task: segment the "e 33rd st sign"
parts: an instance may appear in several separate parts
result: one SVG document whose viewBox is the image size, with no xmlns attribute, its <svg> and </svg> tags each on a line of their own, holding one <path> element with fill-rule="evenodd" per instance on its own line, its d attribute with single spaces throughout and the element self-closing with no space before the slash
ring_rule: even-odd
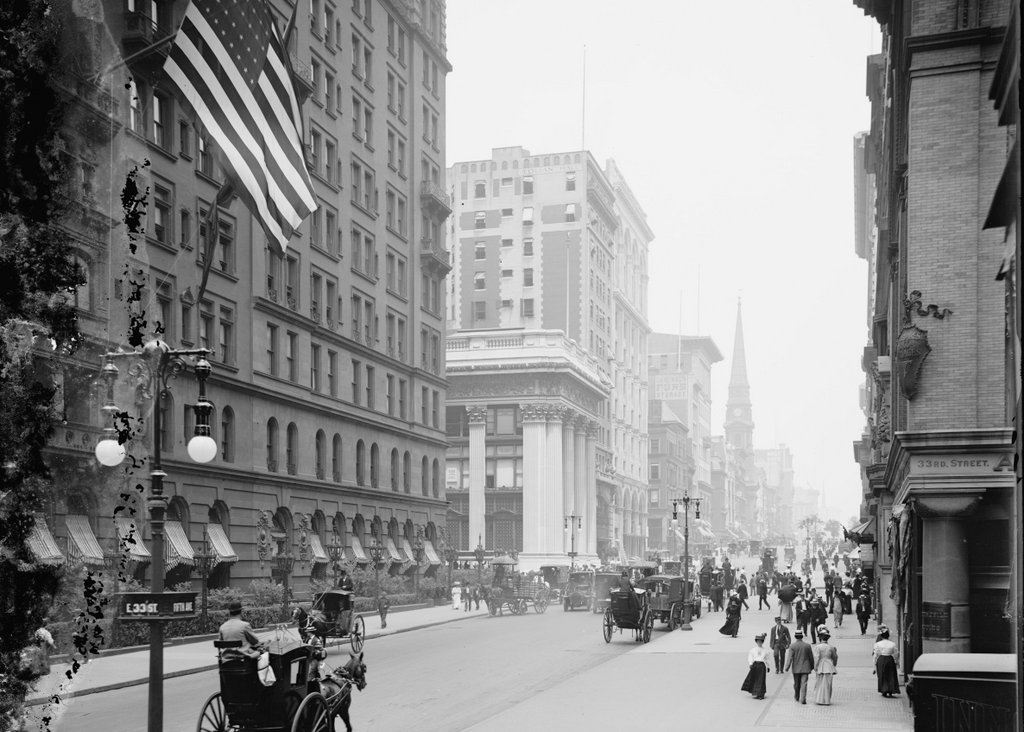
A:
<svg viewBox="0 0 1024 732">
<path fill-rule="evenodd" d="M 169 620 L 190 617 L 194 617 L 196 613 L 195 592 L 166 592 L 162 593 L 140 592 L 129 592 L 121 594 L 119 612 L 121 620 Z"/>
</svg>

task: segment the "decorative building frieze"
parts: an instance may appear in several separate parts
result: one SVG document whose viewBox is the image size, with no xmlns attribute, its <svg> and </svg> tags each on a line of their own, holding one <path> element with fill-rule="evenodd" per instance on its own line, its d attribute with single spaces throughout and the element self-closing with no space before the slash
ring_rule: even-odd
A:
<svg viewBox="0 0 1024 732">
<path fill-rule="evenodd" d="M 548 405 L 541 403 L 524 403 L 520 405 L 523 422 L 547 422 Z"/>
<path fill-rule="evenodd" d="M 474 405 L 466 407 L 467 417 L 469 423 L 486 423 L 487 417 L 487 410 L 486 406 Z"/>
</svg>

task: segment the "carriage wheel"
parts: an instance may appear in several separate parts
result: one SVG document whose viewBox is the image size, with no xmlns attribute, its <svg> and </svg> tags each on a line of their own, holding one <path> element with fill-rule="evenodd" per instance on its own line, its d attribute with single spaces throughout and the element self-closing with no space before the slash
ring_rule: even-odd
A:
<svg viewBox="0 0 1024 732">
<path fill-rule="evenodd" d="M 603 636 L 606 643 L 610 643 L 614 626 L 614 620 L 611 609 L 609 607 L 605 612 L 602 625 L 603 625 Z"/>
<path fill-rule="evenodd" d="M 357 616 L 353 624 L 353 628 L 350 634 L 350 642 L 353 651 L 357 653 L 361 651 L 363 647 L 365 639 L 365 622 L 362 616 Z"/>
<path fill-rule="evenodd" d="M 568 611 L 570 610 L 570 602 L 569 598 L 565 598 L 563 601 L 563 611 L 567 612 Z"/>
<path fill-rule="evenodd" d="M 492 601 L 488 601 L 487 606 L 489 615 L 494 616 L 498 613 L 497 612 L 498 606 L 496 602 Z"/>
<path fill-rule="evenodd" d="M 291 727 L 291 732 L 333 732 L 333 716 L 323 695 L 315 691 L 304 698 L 295 715 Z"/>
<path fill-rule="evenodd" d="M 210 697 L 205 703 L 202 709 L 196 728 L 196 732 L 227 732 L 230 728 L 220 691 Z"/>
<path fill-rule="evenodd" d="M 646 617 L 646 621 L 644 624 L 642 634 L 642 640 L 645 644 L 649 642 L 651 638 L 654 622 L 654 614 L 648 613 Z"/>
<path fill-rule="evenodd" d="M 529 602 L 525 599 L 519 599 L 519 614 L 523 615 L 527 613 L 529 609 Z"/>
<path fill-rule="evenodd" d="M 678 607 L 674 602 L 670 607 L 669 611 L 669 615 L 667 625 L 670 632 L 675 630 L 677 626 L 678 611 Z"/>
<path fill-rule="evenodd" d="M 544 596 L 537 599 L 534 604 L 534 608 L 537 613 L 541 614 L 545 612 L 549 604 L 548 596 Z"/>
</svg>

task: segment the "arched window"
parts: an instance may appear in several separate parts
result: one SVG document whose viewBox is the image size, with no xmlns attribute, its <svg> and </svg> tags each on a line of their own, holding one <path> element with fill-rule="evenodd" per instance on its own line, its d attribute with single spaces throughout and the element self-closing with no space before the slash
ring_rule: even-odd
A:
<svg viewBox="0 0 1024 732">
<path fill-rule="evenodd" d="M 399 491 L 399 484 L 400 462 L 399 451 L 394 447 L 391 452 L 391 473 L 390 475 L 391 489 L 394 493 Z"/>
<path fill-rule="evenodd" d="M 180 522 L 187 536 L 189 534 L 190 518 L 190 511 L 187 501 L 180 495 L 171 498 L 168 504 L 165 516 L 166 520 Z"/>
<path fill-rule="evenodd" d="M 298 445 L 298 433 L 296 425 L 290 422 L 287 428 L 286 443 L 286 470 L 289 475 L 296 475 L 297 471 Z"/>
<path fill-rule="evenodd" d="M 74 289 L 74 306 L 80 310 L 89 311 L 92 309 L 91 274 L 90 266 L 87 260 L 81 256 L 76 254 L 73 258 L 74 262 L 77 266 L 83 279 L 83 283 Z"/>
<path fill-rule="evenodd" d="M 311 521 L 312 532 L 319 538 L 322 547 L 328 546 L 326 526 L 327 524 L 325 514 L 320 510 L 316 510 L 313 515 Z M 312 563 L 310 576 L 312 580 L 322 581 L 326 580 L 329 563 L 323 562 Z"/>
<path fill-rule="evenodd" d="M 234 417 L 233 410 L 229 407 L 225 407 L 221 416 L 221 458 L 226 462 L 234 462 L 235 455 L 234 428 Z"/>
<path fill-rule="evenodd" d="M 429 462 L 428 457 L 424 455 L 421 464 L 421 492 L 423 496 L 429 496 Z"/>
<path fill-rule="evenodd" d="M 370 454 L 370 479 L 371 487 L 375 489 L 379 487 L 379 448 L 377 444 L 372 442 Z"/>
<path fill-rule="evenodd" d="M 438 459 L 435 458 L 432 463 L 431 480 L 431 495 L 435 498 L 439 497 L 440 471 L 440 467 Z"/>
<path fill-rule="evenodd" d="M 341 472 L 342 460 L 342 440 L 339 434 L 335 434 L 333 438 L 332 449 L 332 478 L 335 483 L 341 483 L 342 476 Z"/>
<path fill-rule="evenodd" d="M 293 525 L 290 511 L 286 508 L 280 506 L 274 514 L 271 530 L 271 538 L 275 545 L 274 556 L 282 554 L 291 555 Z"/>
<path fill-rule="evenodd" d="M 266 435 L 267 469 L 271 472 L 277 472 L 278 468 L 278 423 L 276 419 L 272 417 L 267 421 Z"/>
<path fill-rule="evenodd" d="M 174 444 L 173 431 L 173 422 L 174 406 L 173 397 L 169 392 L 159 397 L 160 417 L 161 422 L 159 439 L 162 451 L 169 452 L 173 451 Z"/>
<path fill-rule="evenodd" d="M 411 460 L 411 455 L 409 451 L 405 451 L 403 458 L 403 479 L 402 481 L 404 493 L 409 494 L 411 493 L 411 473 L 412 469 Z"/>
<path fill-rule="evenodd" d="M 316 477 L 323 480 L 325 476 L 326 454 L 326 436 L 323 430 L 318 430 L 315 439 L 315 459 Z"/>
<path fill-rule="evenodd" d="M 364 441 L 358 439 L 356 446 L 356 479 L 357 485 L 361 486 L 365 485 L 365 462 L 366 458 Z"/>
</svg>

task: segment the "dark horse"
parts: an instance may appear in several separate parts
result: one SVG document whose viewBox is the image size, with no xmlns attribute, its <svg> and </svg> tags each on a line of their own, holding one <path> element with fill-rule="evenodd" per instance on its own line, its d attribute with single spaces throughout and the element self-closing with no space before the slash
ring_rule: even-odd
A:
<svg viewBox="0 0 1024 732">
<path fill-rule="evenodd" d="M 346 664 L 325 675 L 320 682 L 322 692 L 327 701 L 332 717 L 336 715 L 344 722 L 347 732 L 352 732 L 349 714 L 352 698 L 351 690 L 354 685 L 360 692 L 366 685 L 366 666 L 363 662 L 363 652 L 356 654 L 350 653 L 350 659 Z M 334 730 L 332 721 L 330 729 Z"/>
<path fill-rule="evenodd" d="M 320 639 L 322 645 L 326 646 L 327 634 L 334 627 L 331 623 L 323 619 L 318 618 L 308 612 L 301 606 L 296 606 L 292 614 L 292 618 L 297 624 L 298 631 L 302 642 L 308 643 L 311 637 L 315 637 Z"/>
</svg>

